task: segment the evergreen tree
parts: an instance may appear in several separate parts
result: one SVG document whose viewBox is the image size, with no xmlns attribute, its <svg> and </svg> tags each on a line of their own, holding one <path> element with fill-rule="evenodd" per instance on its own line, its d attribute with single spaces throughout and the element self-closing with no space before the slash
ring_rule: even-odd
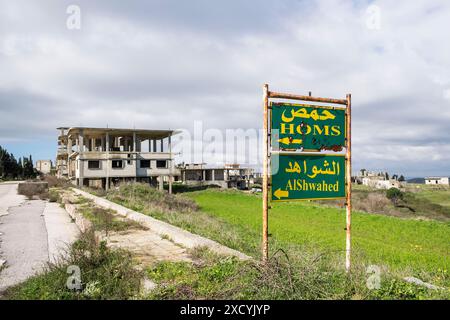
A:
<svg viewBox="0 0 450 320">
<path fill-rule="evenodd" d="M 22 177 L 23 175 L 23 158 L 19 158 L 18 167 L 18 176 Z"/>
<path fill-rule="evenodd" d="M 31 178 L 35 177 L 34 172 L 34 170 L 31 156 L 28 158 L 24 158 L 23 170 L 23 174 L 24 178 Z"/>
<path fill-rule="evenodd" d="M 36 178 L 37 172 L 34 168 L 31 154 L 28 159 L 25 157 L 21 158 L 17 161 L 13 154 L 8 153 L 6 149 L 5 149 L 0 146 L 0 178 L 5 179 L 30 178 Z"/>
</svg>

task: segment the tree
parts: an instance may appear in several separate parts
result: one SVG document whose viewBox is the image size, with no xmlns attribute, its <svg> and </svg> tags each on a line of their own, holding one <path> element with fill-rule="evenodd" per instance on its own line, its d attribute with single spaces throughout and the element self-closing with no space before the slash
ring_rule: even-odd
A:
<svg viewBox="0 0 450 320">
<path fill-rule="evenodd" d="M 5 149 L 0 146 L 0 178 L 5 179 L 30 178 L 36 178 L 37 172 L 34 168 L 31 154 L 28 159 L 25 157 L 21 158 L 17 161 L 13 154 L 8 153 L 6 149 Z"/>
<path fill-rule="evenodd" d="M 399 182 L 401 182 L 405 181 L 405 177 L 402 175 L 400 175 L 400 177 L 398 179 Z"/>
<path fill-rule="evenodd" d="M 404 194 L 399 189 L 395 188 L 391 188 L 386 191 L 386 197 L 391 200 L 394 205 L 397 206 L 402 199 Z"/>
<path fill-rule="evenodd" d="M 32 178 L 36 177 L 33 164 L 31 154 L 29 158 L 24 158 L 23 169 L 23 177 L 26 178 Z"/>
</svg>

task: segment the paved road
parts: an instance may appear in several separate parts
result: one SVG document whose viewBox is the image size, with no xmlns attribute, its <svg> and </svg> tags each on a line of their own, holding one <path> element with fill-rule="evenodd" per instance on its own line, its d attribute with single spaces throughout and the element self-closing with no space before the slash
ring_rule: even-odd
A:
<svg viewBox="0 0 450 320">
<path fill-rule="evenodd" d="M 38 200 L 27 201 L 23 196 L 17 195 L 17 184 L 0 184 L 0 259 L 6 260 L 6 266 L 0 272 L 0 292 L 7 287 L 21 282 L 42 269 L 51 258 L 60 253 L 59 249 L 75 239 L 78 232 L 76 227 L 71 221 L 67 213 L 56 204 Z"/>
</svg>

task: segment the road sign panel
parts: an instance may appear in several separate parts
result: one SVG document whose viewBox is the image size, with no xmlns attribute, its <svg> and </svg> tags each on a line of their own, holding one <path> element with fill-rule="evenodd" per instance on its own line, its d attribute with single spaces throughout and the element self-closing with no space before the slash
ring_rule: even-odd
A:
<svg viewBox="0 0 450 320">
<path fill-rule="evenodd" d="M 315 154 L 273 154 L 271 160 L 271 169 L 272 171 L 271 186 L 272 201 L 295 200 L 318 199 L 332 199 L 345 198 L 346 194 L 345 181 L 345 156 L 340 154 L 335 155 Z"/>
<path fill-rule="evenodd" d="M 279 145 L 279 149 L 284 149 L 327 150 L 340 151 L 345 145 L 346 130 L 345 123 L 345 109 L 343 108 L 318 106 L 302 104 L 272 103 L 271 119 L 272 139 L 272 146 Z"/>
</svg>

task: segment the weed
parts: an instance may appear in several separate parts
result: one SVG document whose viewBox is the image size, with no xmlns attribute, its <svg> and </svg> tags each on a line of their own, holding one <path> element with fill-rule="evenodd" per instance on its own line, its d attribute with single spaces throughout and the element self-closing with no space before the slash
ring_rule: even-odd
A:
<svg viewBox="0 0 450 320">
<path fill-rule="evenodd" d="M 130 253 L 119 249 L 110 250 L 103 242 L 97 243 L 93 230 L 89 230 L 81 235 L 79 239 L 73 245 L 69 247 L 66 255 L 61 257 L 58 262 L 48 265 L 42 273 L 32 277 L 19 285 L 9 288 L 5 293 L 5 298 L 10 299 L 114 299 L 128 299 L 138 295 L 140 288 L 140 282 L 143 274 L 135 268 L 135 263 Z M 81 272 L 82 290 L 68 290 L 66 283 L 69 275 L 66 270 L 71 264 L 79 267 Z"/>
</svg>

